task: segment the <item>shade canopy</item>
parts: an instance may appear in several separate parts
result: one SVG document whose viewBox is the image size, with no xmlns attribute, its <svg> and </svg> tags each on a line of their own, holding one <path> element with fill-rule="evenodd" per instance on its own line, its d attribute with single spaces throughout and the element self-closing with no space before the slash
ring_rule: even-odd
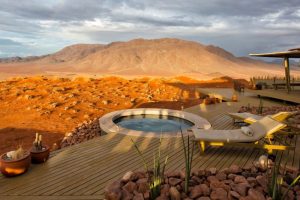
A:
<svg viewBox="0 0 300 200">
<path fill-rule="evenodd" d="M 296 49 L 292 49 L 288 51 L 280 52 L 265 53 L 253 54 L 249 54 L 250 56 L 265 57 L 271 57 L 288 58 L 300 58 L 300 49 L 298 48 Z"/>
<path fill-rule="evenodd" d="M 287 51 L 279 52 L 266 53 L 254 54 L 249 54 L 250 56 L 265 57 L 271 57 L 284 58 L 285 76 L 286 83 L 286 87 L 288 92 L 289 93 L 291 89 L 290 77 L 290 73 L 289 58 L 300 58 L 300 48 L 295 48 Z"/>
</svg>

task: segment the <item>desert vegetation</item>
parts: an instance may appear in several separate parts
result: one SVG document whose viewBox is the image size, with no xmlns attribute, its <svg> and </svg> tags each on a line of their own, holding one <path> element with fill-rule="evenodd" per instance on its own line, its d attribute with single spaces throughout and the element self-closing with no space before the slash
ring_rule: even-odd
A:
<svg viewBox="0 0 300 200">
<path fill-rule="evenodd" d="M 141 78 L 127 79 L 119 77 L 105 77 L 96 79 L 84 77 L 65 78 L 61 77 L 34 76 L 32 77 L 13 78 L 0 82 L 0 134 L 2 139 L 0 142 L 0 154 L 22 145 L 26 149 L 31 147 L 36 132 L 40 133 L 43 137 L 44 144 L 51 147 L 56 142 L 56 148 L 60 146 L 63 138 L 65 138 L 63 146 L 77 143 L 96 136 L 100 133 L 97 124 L 97 119 L 106 113 L 117 110 L 140 107 L 156 107 L 176 109 L 180 109 L 197 104 L 202 103 L 204 97 L 197 91 L 197 87 L 232 87 L 234 81 L 228 77 L 206 81 L 200 81 L 185 77 L 167 78 Z M 77 134 L 76 139 L 67 137 L 75 133 Z M 91 134 L 87 137 L 83 136 L 87 131 Z"/>
</svg>

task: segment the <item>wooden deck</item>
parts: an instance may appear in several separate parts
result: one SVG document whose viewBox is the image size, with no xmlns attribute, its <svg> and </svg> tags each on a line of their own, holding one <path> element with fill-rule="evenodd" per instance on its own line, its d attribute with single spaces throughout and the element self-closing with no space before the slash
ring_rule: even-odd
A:
<svg viewBox="0 0 300 200">
<path fill-rule="evenodd" d="M 126 172 L 130 170 L 143 170 L 143 165 L 132 144 L 131 139 L 135 140 L 145 154 L 145 158 L 149 164 L 152 163 L 153 153 L 157 148 L 159 139 L 154 138 L 131 137 L 118 134 L 109 134 L 65 149 L 59 152 L 44 164 L 40 165 L 32 165 L 30 169 L 26 174 L 13 178 L 6 178 L 0 175 L 0 199 L 8 200 L 15 199 L 25 200 L 28 199 L 32 200 L 49 199 L 57 200 L 62 199 L 104 199 L 104 187 L 111 182 L 121 177 Z M 221 148 L 208 148 L 206 154 L 201 156 L 196 152 L 193 159 L 193 168 L 204 168 L 216 167 L 220 169 L 236 164 L 243 166 L 249 165 L 265 152 L 257 149 L 241 148 Z M 211 105 L 204 108 L 201 105 L 186 109 L 205 117 L 210 121 L 214 129 L 231 129 L 236 128 L 229 117 L 224 114 L 227 110 L 235 111 L 239 107 L 241 102 L 231 104 L 225 103 L 215 105 Z M 184 168 L 184 162 L 181 138 L 164 138 L 162 145 L 162 155 L 169 155 L 169 161 L 166 169 L 170 171 Z M 300 157 L 300 148 L 298 144 L 296 151 L 288 151 L 284 152 L 284 157 L 288 165 L 299 167 Z M 289 142 L 300 144 L 300 137 L 296 137 Z M 246 101 L 253 103 L 259 102 L 251 98 Z"/>
<path fill-rule="evenodd" d="M 126 172 L 130 170 L 139 170 L 143 169 L 142 163 L 134 148 L 130 140 L 132 137 L 125 136 L 118 134 L 108 134 L 108 135 L 77 145 L 70 147 L 54 156 L 46 163 L 42 165 L 33 165 L 27 173 L 21 176 L 13 178 L 0 177 L 0 199 L 11 199 L 103 199 L 104 187 L 110 182 L 119 178 Z M 209 148 L 205 155 L 195 154 L 193 168 L 203 168 L 216 167 L 220 169 L 230 166 L 232 164 L 237 164 L 241 166 L 249 165 L 264 152 L 256 149 L 240 148 Z M 164 155 L 168 154 L 170 158 L 167 166 L 167 170 L 174 170 L 184 168 L 184 162 L 182 150 L 182 142 L 180 138 L 167 138 L 163 140 L 162 149 Z M 154 151 L 158 145 L 158 139 L 154 138 L 133 138 L 138 143 L 145 155 L 147 162 L 151 163 Z M 220 115 L 211 121 L 214 129 L 229 129 L 234 128 L 231 120 L 226 115 Z M 285 152 L 288 164 L 299 168 L 299 156 L 294 153 L 299 152 L 299 148 L 294 152 Z"/>
<path fill-rule="evenodd" d="M 298 104 L 300 104 L 300 90 L 293 90 L 288 93 L 287 92 L 285 89 L 280 89 L 274 90 L 276 89 L 265 89 L 261 90 L 246 90 L 250 93 L 254 93 L 253 94 L 262 96 L 263 97 L 271 98 L 283 101 L 290 102 Z"/>
</svg>

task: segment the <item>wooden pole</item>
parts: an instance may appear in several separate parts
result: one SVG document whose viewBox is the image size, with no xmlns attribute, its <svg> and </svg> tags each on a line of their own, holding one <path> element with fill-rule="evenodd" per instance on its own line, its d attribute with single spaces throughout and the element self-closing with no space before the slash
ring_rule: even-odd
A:
<svg viewBox="0 0 300 200">
<path fill-rule="evenodd" d="M 286 86 L 288 93 L 289 93 L 291 89 L 290 86 L 290 72 L 289 63 L 289 59 L 288 57 L 284 57 L 284 61 L 285 73 L 286 82 Z"/>
</svg>

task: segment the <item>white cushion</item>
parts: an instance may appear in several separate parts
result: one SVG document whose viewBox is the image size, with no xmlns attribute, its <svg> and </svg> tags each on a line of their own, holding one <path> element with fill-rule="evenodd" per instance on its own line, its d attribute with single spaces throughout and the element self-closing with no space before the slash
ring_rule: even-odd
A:
<svg viewBox="0 0 300 200">
<path fill-rule="evenodd" d="M 253 130 L 249 127 L 247 126 L 243 126 L 242 125 L 241 130 L 245 135 L 250 136 L 252 137 L 254 133 L 253 134 Z"/>
</svg>

